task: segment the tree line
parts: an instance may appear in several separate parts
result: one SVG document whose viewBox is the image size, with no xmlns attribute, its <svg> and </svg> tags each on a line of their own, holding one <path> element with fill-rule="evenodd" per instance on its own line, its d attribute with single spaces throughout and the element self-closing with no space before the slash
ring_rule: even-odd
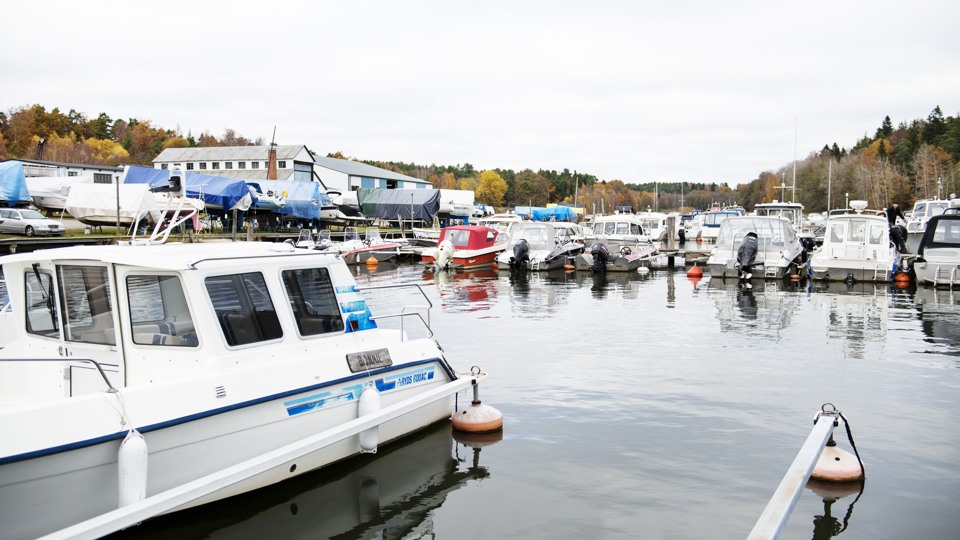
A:
<svg viewBox="0 0 960 540">
<path fill-rule="evenodd" d="M 841 207 L 849 200 L 864 199 L 875 209 L 896 201 L 907 207 L 916 199 L 956 193 L 960 188 L 960 117 L 944 116 L 938 105 L 927 117 L 895 125 L 887 115 L 872 136 L 866 134 L 848 149 L 828 143 L 802 160 L 760 173 L 756 179 L 731 188 L 728 184 L 712 182 L 661 182 L 627 183 L 620 179 L 600 180 L 595 175 L 574 170 L 494 169 L 478 170 L 471 164 L 444 165 L 360 160 L 335 151 L 327 156 L 351 159 L 431 182 L 435 188 L 474 190 L 477 201 L 497 207 L 544 206 L 552 203 L 584 206 L 587 213 L 611 211 L 619 207 L 629 207 L 636 211 L 705 209 L 715 205 L 741 205 L 751 209 L 755 204 L 776 199 L 801 202 L 809 212 Z M 198 136 L 175 129 L 156 128 L 151 121 L 137 118 L 114 119 L 104 112 L 92 118 L 71 108 L 68 113 L 34 104 L 0 113 L 0 159 L 29 159 L 112 166 L 130 164 L 150 166 L 154 158 L 165 148 L 264 145 L 263 138 L 249 139 L 228 128 L 218 137 L 204 131 Z"/>
</svg>

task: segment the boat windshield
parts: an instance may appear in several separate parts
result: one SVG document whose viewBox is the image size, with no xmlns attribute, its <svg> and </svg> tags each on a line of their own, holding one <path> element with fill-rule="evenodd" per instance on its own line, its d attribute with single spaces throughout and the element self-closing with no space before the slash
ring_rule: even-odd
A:
<svg viewBox="0 0 960 540">
<path fill-rule="evenodd" d="M 777 219 L 761 219 L 740 218 L 733 220 L 726 220 L 721 227 L 717 242 L 718 245 L 730 245 L 741 242 L 747 233 L 752 232 L 757 233 L 759 245 L 783 246 L 793 243 L 796 239 L 795 233 L 784 221 Z"/>
<path fill-rule="evenodd" d="M 802 215 L 800 208 L 790 207 L 756 207 L 756 216 L 762 216 L 781 217 L 788 220 L 792 223 L 797 224 L 801 223 Z"/>
</svg>

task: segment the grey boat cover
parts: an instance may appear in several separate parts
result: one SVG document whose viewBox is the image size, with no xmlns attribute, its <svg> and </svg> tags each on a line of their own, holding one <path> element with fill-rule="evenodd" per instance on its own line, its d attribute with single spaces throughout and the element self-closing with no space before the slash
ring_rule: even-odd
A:
<svg viewBox="0 0 960 540">
<path fill-rule="evenodd" d="M 358 193 L 358 200 L 362 213 L 367 217 L 387 219 L 417 220 L 431 223 L 439 211 L 440 197 L 439 189 L 389 189 L 359 188 Z"/>
</svg>

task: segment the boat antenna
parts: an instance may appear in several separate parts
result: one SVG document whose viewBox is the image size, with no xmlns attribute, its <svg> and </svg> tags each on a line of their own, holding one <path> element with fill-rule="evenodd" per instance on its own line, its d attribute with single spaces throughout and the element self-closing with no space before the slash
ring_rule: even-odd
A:
<svg viewBox="0 0 960 540">
<path fill-rule="evenodd" d="M 795 142 L 793 172 L 792 198 L 791 202 L 795 202 L 796 192 L 796 180 L 797 158 L 797 140 L 798 124 L 798 120 L 795 116 Z"/>
</svg>

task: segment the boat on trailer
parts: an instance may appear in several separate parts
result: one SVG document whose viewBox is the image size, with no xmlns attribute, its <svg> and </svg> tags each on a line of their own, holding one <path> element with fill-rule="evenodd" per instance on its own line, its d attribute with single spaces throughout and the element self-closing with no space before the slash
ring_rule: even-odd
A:
<svg viewBox="0 0 960 540">
<path fill-rule="evenodd" d="M 486 377 L 477 370 L 462 375 L 451 366 L 429 328 L 429 301 L 418 285 L 387 285 L 381 295 L 407 286 L 424 297 L 393 315 L 374 316 L 344 260 L 334 252 L 298 249 L 288 243 L 225 243 L 93 246 L 57 248 L 6 256 L 1 262 L 11 303 L 15 336 L 0 352 L 0 516 L 6 538 L 31 538 L 108 519 L 114 529 L 92 528 L 91 537 L 139 522 L 146 507 L 155 515 L 192 507 L 273 484 L 377 447 L 451 416 L 452 396 Z"/>
</svg>

